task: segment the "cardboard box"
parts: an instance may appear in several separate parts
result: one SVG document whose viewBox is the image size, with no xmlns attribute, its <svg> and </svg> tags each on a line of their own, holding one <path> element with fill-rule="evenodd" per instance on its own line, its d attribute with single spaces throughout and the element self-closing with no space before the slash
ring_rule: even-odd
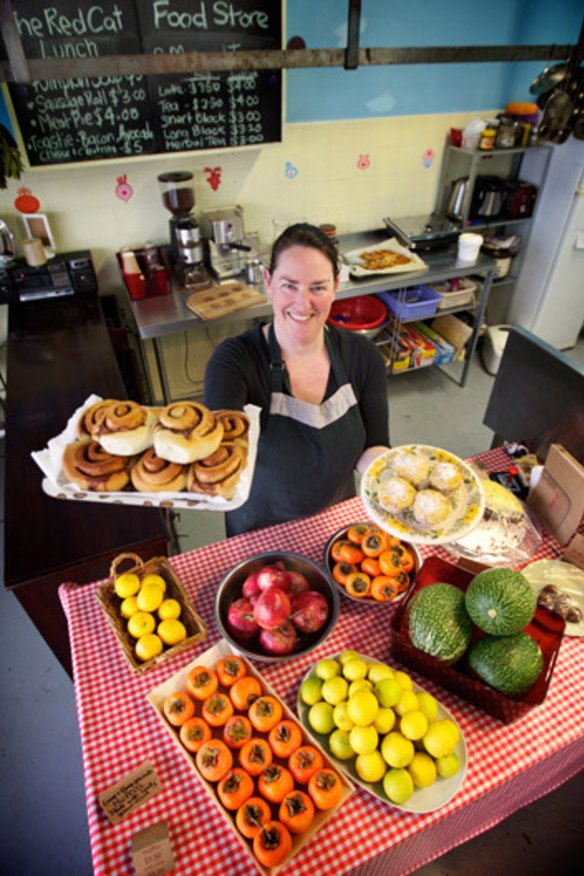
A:
<svg viewBox="0 0 584 876">
<path fill-rule="evenodd" d="M 549 449 L 539 481 L 528 497 L 527 504 L 541 522 L 557 539 L 563 545 L 567 544 L 576 531 L 584 515 L 584 467 L 560 444 L 552 444 Z"/>
<path fill-rule="evenodd" d="M 455 361 L 463 361 L 465 357 L 465 350 L 466 344 L 471 336 L 473 331 L 472 327 L 455 316 L 451 315 L 444 315 L 436 318 L 432 321 L 431 327 L 453 345 L 455 349 Z"/>
</svg>

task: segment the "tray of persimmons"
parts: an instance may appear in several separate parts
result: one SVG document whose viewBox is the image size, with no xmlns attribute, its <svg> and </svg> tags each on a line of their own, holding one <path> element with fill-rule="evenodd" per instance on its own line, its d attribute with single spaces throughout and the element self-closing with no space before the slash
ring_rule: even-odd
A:
<svg viewBox="0 0 584 876">
<path fill-rule="evenodd" d="M 329 576 L 346 596 L 364 603 L 377 605 L 391 603 L 402 598 L 414 580 L 421 565 L 421 556 L 414 545 L 389 534 L 372 521 L 359 521 L 340 529 L 331 536 L 324 549 L 324 566 Z"/>
<path fill-rule="evenodd" d="M 229 644 L 223 639 L 148 693 L 148 699 L 214 803 L 263 876 L 275 876 L 334 814 L 354 790 L 354 785 L 334 767 L 324 750 L 308 735 L 299 721 L 261 676 L 244 657 L 233 654 Z"/>
</svg>

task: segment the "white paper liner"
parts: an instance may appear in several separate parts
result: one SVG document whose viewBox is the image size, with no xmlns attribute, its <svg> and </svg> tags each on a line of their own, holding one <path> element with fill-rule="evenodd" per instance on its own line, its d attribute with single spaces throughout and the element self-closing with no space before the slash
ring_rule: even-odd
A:
<svg viewBox="0 0 584 876">
<path fill-rule="evenodd" d="M 395 237 L 363 248 L 350 251 L 344 254 L 350 265 L 350 275 L 356 277 L 361 277 L 374 276 L 380 274 L 391 274 L 424 270 L 428 269 L 428 265 L 414 252 L 406 248 L 399 243 Z M 410 259 L 410 263 L 405 265 L 399 265 L 389 268 L 373 270 L 369 270 L 363 267 L 359 262 L 360 257 L 363 253 L 374 252 L 383 249 L 389 249 Z"/>
<path fill-rule="evenodd" d="M 136 491 L 118 491 L 104 492 L 83 490 L 67 480 L 62 468 L 62 459 L 65 447 L 77 439 L 77 424 L 83 411 L 102 398 L 92 393 L 85 401 L 70 417 L 64 430 L 58 435 L 50 439 L 44 449 L 32 452 L 31 456 L 43 473 L 42 488 L 45 493 L 54 498 L 151 507 L 168 507 L 222 512 L 236 509 L 246 502 L 250 491 L 255 465 L 259 435 L 259 417 L 261 409 L 254 405 L 246 405 L 244 411 L 250 420 L 248 457 L 246 466 L 242 473 L 238 483 L 235 497 L 231 501 L 219 496 L 209 496 L 185 491 L 173 492 L 144 493 Z"/>
</svg>

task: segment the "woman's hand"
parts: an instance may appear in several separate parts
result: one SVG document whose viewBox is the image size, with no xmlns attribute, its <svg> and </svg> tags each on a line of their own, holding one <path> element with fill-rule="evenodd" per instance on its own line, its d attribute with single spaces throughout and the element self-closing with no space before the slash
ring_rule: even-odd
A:
<svg viewBox="0 0 584 876">
<path fill-rule="evenodd" d="M 356 465 L 356 469 L 361 476 L 362 476 L 372 461 L 383 453 L 389 449 L 389 447 L 380 445 L 376 445 L 368 448 L 363 452 Z"/>
</svg>

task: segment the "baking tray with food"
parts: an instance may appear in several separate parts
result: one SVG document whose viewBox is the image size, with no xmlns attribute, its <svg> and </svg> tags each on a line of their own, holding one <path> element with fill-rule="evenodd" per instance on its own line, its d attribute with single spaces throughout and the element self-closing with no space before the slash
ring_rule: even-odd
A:
<svg viewBox="0 0 584 876">
<path fill-rule="evenodd" d="M 417 254 L 400 245 L 394 237 L 376 244 L 344 253 L 345 258 L 349 264 L 349 270 L 352 277 L 364 277 L 379 274 L 389 274 L 425 270 L 429 267 Z"/>
<path fill-rule="evenodd" d="M 46 494 L 55 498 L 155 507 L 223 511 L 237 508 L 247 500 L 254 472 L 259 432 L 259 407 L 247 404 L 243 412 L 225 410 L 213 412 L 200 403 L 192 401 L 175 402 L 159 408 L 141 406 L 138 402 L 104 399 L 91 394 L 72 415 L 61 433 L 49 440 L 45 449 L 30 454 L 43 473 L 42 488 Z"/>
</svg>

